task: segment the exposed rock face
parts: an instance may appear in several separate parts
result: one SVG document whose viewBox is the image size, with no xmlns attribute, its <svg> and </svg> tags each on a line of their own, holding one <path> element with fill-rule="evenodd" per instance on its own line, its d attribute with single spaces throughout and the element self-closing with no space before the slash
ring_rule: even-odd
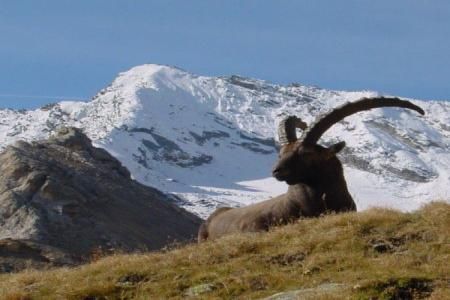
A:
<svg viewBox="0 0 450 300">
<path fill-rule="evenodd" d="M 2 239 L 0 242 L 0 273 L 16 272 L 24 269 L 31 268 L 38 269 L 52 267 L 74 265 L 78 262 L 71 255 L 64 252 L 59 249 L 42 244 L 36 243 L 32 241 L 7 239 Z"/>
<path fill-rule="evenodd" d="M 129 172 L 120 162 L 103 149 L 93 147 L 89 138 L 76 128 L 64 128 L 48 140 L 30 143 L 18 142 L 0 154 L 0 239 L 4 239 L 0 253 L 0 264 L 12 249 L 28 249 L 24 257 L 36 261 L 52 261 L 52 258 L 42 258 L 42 244 L 68 255 L 76 262 L 88 258 L 92 252 L 99 248 L 129 251 L 140 249 L 158 249 L 173 241 L 187 241 L 196 234 L 200 219 L 171 203 L 163 193 L 132 180 Z M 5 247 L 15 243 L 21 247 Z M 30 248 L 39 249 L 33 252 Z"/>
</svg>

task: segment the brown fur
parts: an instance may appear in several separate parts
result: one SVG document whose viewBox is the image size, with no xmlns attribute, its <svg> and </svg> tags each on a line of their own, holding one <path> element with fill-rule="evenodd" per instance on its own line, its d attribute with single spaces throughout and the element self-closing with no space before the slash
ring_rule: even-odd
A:
<svg viewBox="0 0 450 300">
<path fill-rule="evenodd" d="M 262 202 L 239 208 L 219 208 L 203 223 L 199 231 L 199 243 L 208 239 L 215 239 L 227 234 L 237 232 L 251 232 L 266 231 L 272 226 L 285 224 L 293 221 L 301 217 L 314 217 L 329 211 L 339 212 L 341 211 L 356 210 L 356 206 L 348 191 L 343 174 L 342 166 L 335 153 L 342 149 L 342 145 L 326 148 L 317 145 L 310 149 L 305 149 L 296 143 L 284 146 L 280 151 L 280 158 L 274 169 L 274 176 L 280 180 L 287 181 L 289 185 L 287 193 Z"/>
</svg>

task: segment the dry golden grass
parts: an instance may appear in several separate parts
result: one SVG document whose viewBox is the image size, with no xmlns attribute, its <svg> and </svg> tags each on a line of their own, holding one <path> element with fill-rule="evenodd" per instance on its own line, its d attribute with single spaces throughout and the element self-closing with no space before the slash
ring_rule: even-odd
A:
<svg viewBox="0 0 450 300">
<path fill-rule="evenodd" d="M 0 276 L 0 294 L 4 299 L 185 299 L 189 293 L 189 288 L 205 284 L 210 288 L 194 297 L 202 299 L 257 299 L 285 291 L 315 287 L 325 283 L 343 283 L 349 287 L 329 295 L 321 295 L 321 299 L 391 299 L 410 297 L 414 298 L 450 299 L 449 263 L 450 259 L 450 204 L 435 202 L 412 214 L 382 209 L 373 209 L 359 213 L 350 213 L 303 220 L 293 224 L 277 228 L 268 233 L 254 234 L 242 234 L 226 237 L 217 241 L 190 245 L 156 253 L 109 256 L 91 264 L 73 268 L 63 268 L 46 271 L 32 271 Z"/>
</svg>

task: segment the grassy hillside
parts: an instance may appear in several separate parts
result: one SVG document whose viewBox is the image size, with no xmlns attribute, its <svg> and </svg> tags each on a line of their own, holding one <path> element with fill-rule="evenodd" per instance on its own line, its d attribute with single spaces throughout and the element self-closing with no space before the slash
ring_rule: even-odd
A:
<svg viewBox="0 0 450 300">
<path fill-rule="evenodd" d="M 5 299 L 162 299 L 170 298 L 231 299 L 255 299 L 267 297 L 280 292 L 297 291 L 297 297 L 316 299 L 419 299 L 429 297 L 433 299 L 450 299 L 450 205 L 445 203 L 432 203 L 413 213 L 404 213 L 382 209 L 373 209 L 359 213 L 352 213 L 302 220 L 294 224 L 277 228 L 268 233 L 229 236 L 217 241 L 178 247 L 157 253 L 109 256 L 87 265 L 75 268 L 65 268 L 39 272 L 33 271 L 0 276 L 0 295 Z"/>
</svg>

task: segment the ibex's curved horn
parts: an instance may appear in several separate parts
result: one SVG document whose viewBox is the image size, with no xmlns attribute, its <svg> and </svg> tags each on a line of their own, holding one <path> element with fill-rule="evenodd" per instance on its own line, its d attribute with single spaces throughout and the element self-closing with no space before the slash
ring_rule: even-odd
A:
<svg viewBox="0 0 450 300">
<path fill-rule="evenodd" d="M 304 130 L 307 128 L 307 124 L 304 122 L 299 118 L 295 116 L 289 116 L 285 118 L 279 123 L 278 129 L 279 141 L 281 145 L 282 145 L 294 142 L 297 140 L 296 132 L 296 128 L 300 128 L 300 129 Z"/>
<path fill-rule="evenodd" d="M 333 125 L 346 117 L 361 111 L 369 110 L 374 108 L 387 107 L 401 107 L 414 110 L 423 115 L 425 114 L 422 108 L 408 101 L 395 98 L 376 97 L 374 98 L 364 98 L 355 102 L 345 104 L 332 110 L 328 113 L 322 116 L 317 118 L 315 122 L 305 131 L 303 133 L 300 139 L 303 144 L 315 144 L 326 131 Z"/>
</svg>

